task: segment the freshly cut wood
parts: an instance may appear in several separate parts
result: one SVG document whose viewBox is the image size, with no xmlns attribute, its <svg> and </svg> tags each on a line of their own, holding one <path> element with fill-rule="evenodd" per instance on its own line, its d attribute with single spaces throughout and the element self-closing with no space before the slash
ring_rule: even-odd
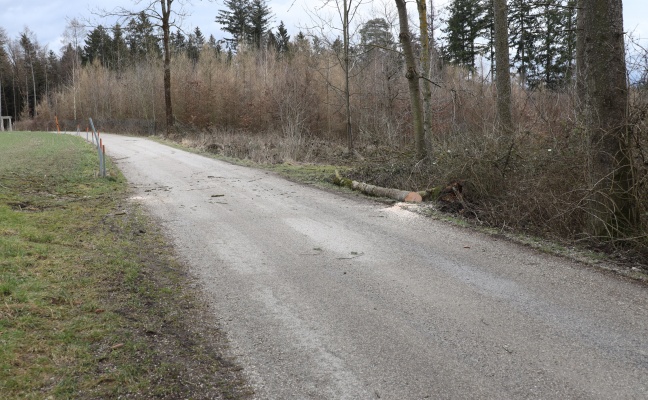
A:
<svg viewBox="0 0 648 400">
<path fill-rule="evenodd" d="M 334 180 L 334 183 L 339 186 L 343 186 L 363 193 L 367 195 L 381 197 L 385 197 L 404 202 L 422 202 L 422 197 L 419 193 L 390 188 L 386 188 L 355 181 L 340 176 L 339 172 L 336 171 L 336 176 Z"/>
</svg>

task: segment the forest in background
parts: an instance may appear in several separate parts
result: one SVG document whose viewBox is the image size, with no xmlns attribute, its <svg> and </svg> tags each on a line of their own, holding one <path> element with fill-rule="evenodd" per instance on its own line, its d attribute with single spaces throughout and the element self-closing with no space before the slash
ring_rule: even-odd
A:
<svg viewBox="0 0 648 400">
<path fill-rule="evenodd" d="M 283 24 L 271 28 L 272 13 L 264 0 L 228 0 L 214 18 L 230 36 L 224 41 L 204 37 L 199 28 L 189 33 L 172 28 L 170 40 L 171 94 L 175 127 L 173 137 L 221 154 L 263 162 L 321 162 L 352 165 L 352 177 L 380 185 L 418 191 L 459 181 L 464 189 L 460 212 L 490 226 L 616 248 L 627 245 L 646 248 L 648 227 L 648 127 L 648 52 L 626 37 L 629 89 L 627 119 L 634 177 L 632 191 L 641 217 L 640 228 L 621 238 L 613 232 L 596 234 L 587 231 L 592 188 L 588 173 L 591 157 L 586 127 L 579 116 L 582 100 L 576 88 L 578 0 L 508 1 L 508 14 L 513 130 L 510 136 L 498 129 L 496 104 L 494 22 L 492 0 L 454 0 L 439 19 L 431 6 L 427 14 L 430 65 L 425 79 L 430 82 L 430 123 L 426 137 L 428 158 L 423 162 L 414 156 L 415 139 L 406 67 L 398 35 L 398 15 L 390 6 L 361 21 L 348 21 L 346 33 L 314 14 L 315 29 L 289 34 Z M 146 134 L 166 134 L 163 36 L 148 12 L 135 13 L 121 25 L 88 29 L 73 19 L 65 31 L 66 44 L 60 56 L 39 45 L 29 30 L 12 40 L 0 30 L 0 111 L 15 117 L 21 130 L 54 129 L 55 114 L 66 130 L 84 129 L 91 116 L 102 131 Z M 418 63 L 423 59 L 422 34 L 411 34 Z M 335 6 L 363 6 L 350 0 L 330 2 Z M 420 26 L 410 15 L 414 30 Z"/>
</svg>

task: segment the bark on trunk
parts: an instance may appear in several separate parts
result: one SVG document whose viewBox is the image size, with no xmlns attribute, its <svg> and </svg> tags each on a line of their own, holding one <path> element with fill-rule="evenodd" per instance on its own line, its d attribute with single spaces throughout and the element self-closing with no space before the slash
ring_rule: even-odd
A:
<svg viewBox="0 0 648 400">
<path fill-rule="evenodd" d="M 170 137 L 175 123 L 172 106 L 171 85 L 170 39 L 170 23 L 171 5 L 174 0 L 160 0 L 162 12 L 163 47 L 164 49 L 164 92 L 165 100 L 166 122 L 166 135 Z"/>
<path fill-rule="evenodd" d="M 506 0 L 493 0 L 494 14 L 496 66 L 497 113 L 498 123 L 502 133 L 508 136 L 512 135 L 513 129 L 511 106 L 511 88 L 509 64 L 508 26 L 507 13 L 507 5 Z"/>
<path fill-rule="evenodd" d="M 432 93 L 430 80 L 431 60 L 431 55 L 427 9 L 427 0 L 417 0 L 417 4 L 419 19 L 421 47 L 421 71 L 423 99 L 424 119 L 424 133 L 426 145 L 428 149 L 431 143 L 432 133 L 431 134 L 432 126 Z"/>
<path fill-rule="evenodd" d="M 349 50 L 350 46 L 349 39 L 349 14 L 351 5 L 349 0 L 344 0 L 343 5 L 344 9 L 343 12 L 343 28 L 344 50 L 343 48 L 345 83 L 345 98 L 346 120 L 346 125 L 348 145 L 348 149 L 349 157 L 353 155 L 354 146 L 352 126 L 350 98 L 351 97 L 350 90 L 350 59 Z"/>
<path fill-rule="evenodd" d="M 577 97 L 576 106 L 579 113 L 583 113 L 585 94 L 585 84 L 584 80 L 585 60 L 585 9 L 584 11 L 585 4 L 585 0 L 577 0 L 577 25 L 576 29 L 577 33 L 576 40 L 576 68 L 575 77 L 576 95 Z"/>
<path fill-rule="evenodd" d="M 416 68 L 416 63 L 412 43 L 412 36 L 410 32 L 405 0 L 395 0 L 399 18 L 400 32 L 399 37 L 403 50 L 407 71 L 406 76 L 408 83 L 412 113 L 416 146 L 416 156 L 419 161 L 427 157 L 425 141 L 425 132 L 423 122 L 423 110 L 419 82 L 419 75 Z"/>
<path fill-rule="evenodd" d="M 639 216 L 636 198 L 633 192 L 635 185 L 633 171 L 630 140 L 630 131 L 627 121 L 628 102 L 622 8 L 622 0 L 590 0 L 583 2 L 584 64 L 585 119 L 588 135 L 589 155 L 589 175 L 592 194 L 589 204 L 589 233 L 595 236 L 621 238 L 635 233 L 639 226 Z"/>
<path fill-rule="evenodd" d="M 404 202 L 422 202 L 422 196 L 417 192 L 413 192 L 390 188 L 386 188 L 352 180 L 341 177 L 336 171 L 336 176 L 334 183 L 339 186 L 343 186 L 363 193 L 370 196 L 380 197 L 384 197 Z"/>
</svg>

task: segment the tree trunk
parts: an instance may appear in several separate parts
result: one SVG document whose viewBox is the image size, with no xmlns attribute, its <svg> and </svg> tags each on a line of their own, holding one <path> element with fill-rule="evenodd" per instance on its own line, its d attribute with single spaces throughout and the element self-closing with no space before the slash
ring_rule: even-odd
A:
<svg viewBox="0 0 648 400">
<path fill-rule="evenodd" d="M 384 197 L 389 198 L 403 202 L 409 202 L 418 203 L 424 201 L 420 193 L 407 191 L 391 188 L 386 188 L 352 180 L 341 177 L 336 170 L 336 176 L 334 179 L 334 183 L 339 186 L 347 187 L 353 190 L 359 191 L 369 196 Z"/>
<path fill-rule="evenodd" d="M 589 233 L 594 236 L 603 236 L 609 238 L 622 238 L 636 233 L 639 223 L 638 205 L 634 192 L 635 188 L 631 152 L 630 129 L 627 123 L 628 102 L 622 8 L 622 0 L 588 0 L 581 11 L 583 12 L 584 69 L 585 119 L 588 137 L 589 153 L 589 173 L 591 196 L 589 203 Z"/>
<path fill-rule="evenodd" d="M 582 114 L 583 110 L 585 95 L 585 84 L 584 80 L 585 60 L 585 27 L 584 22 L 585 14 L 584 10 L 585 4 L 585 0 L 577 0 L 577 24 L 576 31 L 577 29 L 576 44 L 576 61 L 575 84 L 577 101 L 576 103 L 577 111 Z"/>
<path fill-rule="evenodd" d="M 35 76 L 33 64 L 33 59 L 30 55 L 31 62 L 30 63 L 32 79 L 33 89 L 34 98 L 33 99 L 33 109 L 32 118 L 36 118 L 37 114 L 36 110 L 37 102 L 37 96 L 36 89 Z"/>
<path fill-rule="evenodd" d="M 494 13 L 496 66 L 497 115 L 498 122 L 501 132 L 507 136 L 512 135 L 513 129 L 511 106 L 511 85 L 510 78 L 508 34 L 507 5 L 506 0 L 493 0 Z"/>
<path fill-rule="evenodd" d="M 431 102 L 432 94 L 430 78 L 431 62 L 431 55 L 427 9 L 427 0 L 417 0 L 417 6 L 419 18 L 421 49 L 421 74 L 423 94 L 424 124 L 424 134 L 426 143 L 428 147 L 431 142 L 432 114 Z"/>
<path fill-rule="evenodd" d="M 350 59 L 349 50 L 350 46 L 349 27 L 349 14 L 351 5 L 349 0 L 344 0 L 343 5 L 344 8 L 343 13 L 343 41 L 344 39 L 343 48 L 343 58 L 345 82 L 345 92 L 346 126 L 348 145 L 348 150 L 349 156 L 353 156 L 354 145 L 352 127 L 350 96 L 351 98 L 350 89 Z"/>
<path fill-rule="evenodd" d="M 170 39 L 170 23 L 171 5 L 174 0 L 160 0 L 162 12 L 162 20 L 164 59 L 164 90 L 165 100 L 166 122 L 166 135 L 169 136 L 172 132 L 175 122 L 172 106 L 171 85 Z"/>
<path fill-rule="evenodd" d="M 412 39 L 409 27 L 405 0 L 395 0 L 399 18 L 400 32 L 399 37 L 403 50 L 407 70 L 406 75 L 408 82 L 413 121 L 416 146 L 416 156 L 419 161 L 427 157 L 425 141 L 425 132 L 423 122 L 423 110 L 419 82 L 419 75 L 416 69 L 416 64 L 412 44 Z"/>
</svg>

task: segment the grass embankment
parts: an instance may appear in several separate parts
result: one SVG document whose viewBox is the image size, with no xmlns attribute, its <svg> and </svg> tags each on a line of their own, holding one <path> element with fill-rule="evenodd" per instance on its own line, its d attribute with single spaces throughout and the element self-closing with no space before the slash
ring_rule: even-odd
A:
<svg viewBox="0 0 648 400">
<path fill-rule="evenodd" d="M 97 156 L 93 148 L 76 137 L 43 133 L 0 133 L 0 397 L 9 399 L 78 398 L 241 398 L 246 394 L 236 367 L 221 356 L 225 340 L 219 332 L 201 320 L 210 318 L 206 309 L 189 288 L 190 279 L 155 228 L 135 206 L 126 200 L 128 188 L 122 176 L 109 164 L 109 178 L 96 178 Z"/>
</svg>

